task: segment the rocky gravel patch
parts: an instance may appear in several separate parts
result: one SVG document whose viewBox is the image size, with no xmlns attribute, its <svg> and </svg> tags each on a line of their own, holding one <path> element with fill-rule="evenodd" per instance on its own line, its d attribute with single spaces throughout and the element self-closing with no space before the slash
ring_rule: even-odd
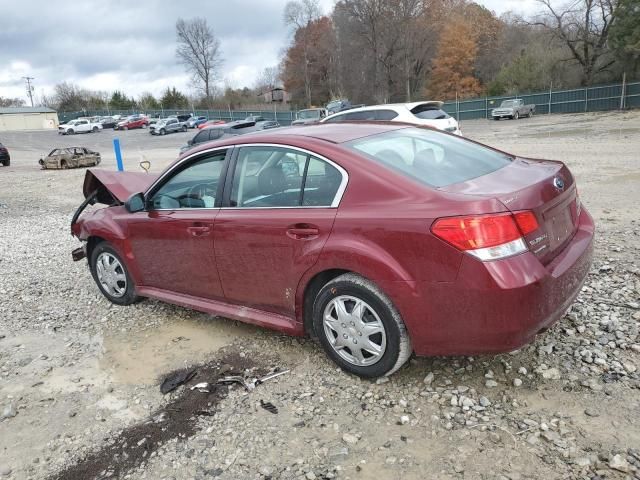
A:
<svg viewBox="0 0 640 480">
<path fill-rule="evenodd" d="M 312 340 L 292 338 L 153 301 L 120 309 L 101 298 L 84 263 L 72 263 L 69 252 L 77 245 L 68 233 L 69 217 L 81 199 L 81 171 L 44 172 L 30 166 L 31 158 L 17 150 L 10 170 L 0 172 L 0 382 L 0 478 L 17 479 L 69 478 L 192 479 L 513 479 L 640 479 L 640 222 L 630 205 L 640 201 L 639 189 L 622 177 L 637 172 L 638 138 L 613 138 L 604 149 L 605 135 L 522 140 L 511 133 L 530 124 L 503 121 L 488 134 L 486 124 L 466 122 L 462 130 L 470 137 L 521 153 L 566 159 L 580 182 L 582 201 L 594 214 L 598 228 L 594 263 L 577 301 L 557 324 L 520 351 L 494 356 L 413 359 L 392 377 L 367 382 L 338 370 Z M 291 372 L 250 390 L 227 385 L 213 394 L 189 389 L 197 383 L 220 375 L 222 366 L 250 378 L 279 366 Z M 168 372 L 195 365 L 204 375 L 164 396 L 158 387 Z M 620 120 L 608 114 L 598 118 L 597 126 Z M 530 125 L 540 132 L 546 120 L 535 116 Z M 562 117 L 569 124 L 574 116 L 552 116 L 554 129 Z M 640 114 L 623 120 L 640 124 Z"/>
</svg>

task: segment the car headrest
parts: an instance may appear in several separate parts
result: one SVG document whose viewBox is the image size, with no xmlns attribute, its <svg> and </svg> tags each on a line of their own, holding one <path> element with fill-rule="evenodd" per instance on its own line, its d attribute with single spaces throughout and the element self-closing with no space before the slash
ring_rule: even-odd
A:
<svg viewBox="0 0 640 480">
<path fill-rule="evenodd" d="M 272 195 L 272 194 L 284 191 L 286 184 L 285 174 L 280 167 L 272 166 L 263 170 L 258 177 L 258 185 L 262 195 Z"/>
<path fill-rule="evenodd" d="M 395 151 L 390 149 L 384 149 L 377 152 L 374 156 L 388 163 L 393 164 L 402 164 L 403 160 L 401 155 Z"/>
<path fill-rule="evenodd" d="M 428 148 L 420 151 L 416 153 L 413 164 L 413 167 L 419 170 L 428 170 L 434 168 L 436 161 L 435 153 L 432 149 Z"/>
</svg>

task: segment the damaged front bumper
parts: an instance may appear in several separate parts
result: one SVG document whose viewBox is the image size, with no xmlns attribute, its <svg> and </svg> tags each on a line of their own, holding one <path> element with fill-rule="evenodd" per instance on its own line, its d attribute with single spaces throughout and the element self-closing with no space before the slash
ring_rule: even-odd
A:
<svg viewBox="0 0 640 480">
<path fill-rule="evenodd" d="M 78 219 L 87 206 L 95 204 L 98 192 L 98 189 L 89 194 L 75 212 L 72 218 L 70 227 L 72 236 L 79 238 L 80 230 L 80 225 L 77 223 Z M 73 261 L 79 261 L 86 258 L 86 242 L 83 240 L 83 245 L 77 248 L 72 251 L 72 257 Z"/>
</svg>

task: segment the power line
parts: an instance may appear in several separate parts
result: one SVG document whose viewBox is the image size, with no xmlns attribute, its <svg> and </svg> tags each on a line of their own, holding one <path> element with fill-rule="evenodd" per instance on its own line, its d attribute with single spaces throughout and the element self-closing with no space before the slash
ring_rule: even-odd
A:
<svg viewBox="0 0 640 480">
<path fill-rule="evenodd" d="M 34 88 L 31 84 L 31 80 L 34 80 L 34 77 L 30 77 L 26 76 L 22 77 L 25 81 L 27 85 L 26 90 L 30 100 L 32 108 L 34 106 L 33 99 L 33 92 Z"/>
</svg>

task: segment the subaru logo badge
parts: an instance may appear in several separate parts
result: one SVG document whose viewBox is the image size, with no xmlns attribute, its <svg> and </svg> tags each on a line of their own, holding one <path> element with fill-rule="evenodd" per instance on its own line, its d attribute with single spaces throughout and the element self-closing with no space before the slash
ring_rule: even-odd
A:
<svg viewBox="0 0 640 480">
<path fill-rule="evenodd" d="M 555 177 L 553 181 L 554 186 L 558 189 L 561 190 L 564 188 L 565 184 L 563 180 L 559 177 Z"/>
</svg>

